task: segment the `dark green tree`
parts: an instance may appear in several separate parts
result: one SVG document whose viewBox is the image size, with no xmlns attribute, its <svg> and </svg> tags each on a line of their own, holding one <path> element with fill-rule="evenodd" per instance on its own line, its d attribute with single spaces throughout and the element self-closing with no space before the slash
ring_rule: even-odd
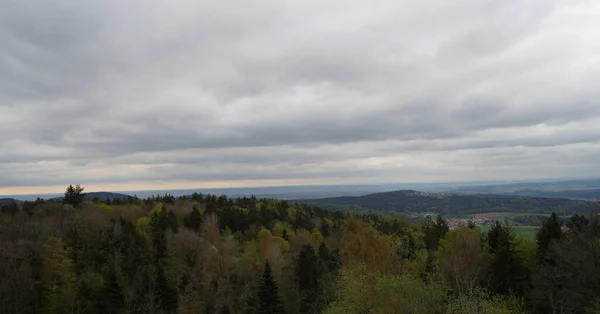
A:
<svg viewBox="0 0 600 314">
<path fill-rule="evenodd" d="M 490 279 L 489 286 L 491 291 L 495 293 L 505 294 L 513 293 L 519 296 L 525 296 L 530 280 L 530 274 L 529 270 L 525 265 L 525 261 L 517 254 L 514 229 L 508 223 L 502 224 L 497 220 L 492 226 L 488 234 L 488 242 L 489 250 L 492 255 L 490 263 Z"/>
<path fill-rule="evenodd" d="M 295 264 L 295 278 L 298 285 L 300 296 L 300 313 L 320 313 L 324 306 L 322 300 L 322 291 L 320 283 L 320 278 L 322 277 L 324 268 L 317 258 L 314 250 L 310 244 L 302 246 Z"/>
<path fill-rule="evenodd" d="M 121 313 L 123 309 L 124 304 L 123 293 L 122 288 L 118 280 L 117 274 L 114 265 L 110 267 L 100 294 L 101 298 L 99 305 L 99 311 L 103 313 Z"/>
<path fill-rule="evenodd" d="M 547 254 L 549 250 L 551 245 L 555 242 L 560 240 L 562 236 L 562 232 L 561 225 L 560 221 L 556 213 L 552 213 L 550 217 L 542 226 L 536 233 L 536 240 L 538 261 L 543 263 L 552 261 L 547 258 Z"/>
<path fill-rule="evenodd" d="M 76 208 L 84 201 L 85 195 L 83 192 L 84 188 L 77 184 L 74 188 L 72 185 L 69 185 L 66 190 L 64 194 L 63 202 L 64 204 L 68 204 Z"/>
<path fill-rule="evenodd" d="M 438 249 L 440 239 L 444 237 L 449 230 L 449 227 L 446 220 L 444 220 L 439 214 L 434 222 L 430 217 L 426 217 L 424 222 L 422 224 L 422 228 L 424 236 L 424 240 L 426 247 L 429 251 L 434 251 Z"/>
<path fill-rule="evenodd" d="M 13 216 L 18 212 L 19 208 L 18 204 L 15 202 L 11 202 L 9 203 L 4 205 L 0 208 L 0 212 L 4 214 L 7 214 Z"/>
<path fill-rule="evenodd" d="M 167 216 L 164 210 L 160 211 L 161 212 L 151 214 L 149 227 L 154 251 L 155 260 L 159 260 L 166 256 L 167 247 L 166 238 L 166 231 L 168 224 Z"/>
<path fill-rule="evenodd" d="M 278 293 L 278 287 L 273 277 L 272 270 L 270 265 L 268 261 L 266 261 L 263 275 L 260 287 L 259 288 L 259 301 L 258 314 L 277 314 L 285 312 L 283 306 L 282 302 Z"/>
<path fill-rule="evenodd" d="M 167 276 L 162 262 L 157 263 L 156 286 L 156 299 L 160 307 L 164 312 L 169 313 L 176 313 L 178 306 L 178 300 L 179 298 L 178 289 L 172 285 Z"/>
<path fill-rule="evenodd" d="M 174 211 L 169 210 L 167 216 L 167 223 L 168 227 L 173 233 L 177 233 L 179 229 L 179 223 L 177 218 L 173 212 Z"/>
<path fill-rule="evenodd" d="M 203 222 L 203 216 L 199 209 L 194 205 L 194 206 L 191 212 L 184 218 L 183 223 L 184 227 L 195 231 L 198 232 Z"/>
</svg>

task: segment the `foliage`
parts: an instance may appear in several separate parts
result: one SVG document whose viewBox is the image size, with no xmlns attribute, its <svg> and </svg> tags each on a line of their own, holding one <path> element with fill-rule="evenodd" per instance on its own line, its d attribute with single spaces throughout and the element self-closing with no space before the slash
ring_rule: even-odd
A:
<svg viewBox="0 0 600 314">
<path fill-rule="evenodd" d="M 451 287 L 458 293 L 465 293 L 480 284 L 483 280 L 488 266 L 489 254 L 481 240 L 481 235 L 479 230 L 465 227 L 455 230 L 449 232 L 446 238 L 441 240 L 439 249 L 437 255 L 439 269 L 447 284 Z"/>
<path fill-rule="evenodd" d="M 76 208 L 80 206 L 83 202 L 85 198 L 85 194 L 83 192 L 84 188 L 77 184 L 74 188 L 72 185 L 69 185 L 66 190 L 64 194 L 63 203 L 66 204 L 70 205 Z"/>
<path fill-rule="evenodd" d="M 273 274 L 268 260 L 265 264 L 261 285 L 259 289 L 259 301 L 258 314 L 273 314 L 284 313 L 283 305 L 278 293 L 278 287 L 273 277 Z"/>
<path fill-rule="evenodd" d="M 497 222 L 483 235 L 477 227 L 452 229 L 441 215 L 417 225 L 397 217 L 331 212 L 314 206 L 250 197 L 232 199 L 222 196 L 196 194 L 190 197 L 155 196 L 142 200 L 135 198 L 83 200 L 75 210 L 54 199 L 23 203 L 2 210 L 0 221 L 0 313 L 324 313 L 525 313 L 588 313 L 599 309 L 600 265 L 600 219 L 595 214 L 573 216 L 564 224 L 553 214 L 538 231 L 535 241 L 515 238 L 513 226 Z"/>
<path fill-rule="evenodd" d="M 474 195 L 445 194 L 431 193 L 408 190 L 378 193 L 355 197 L 337 197 L 312 200 L 301 200 L 297 202 L 318 206 L 331 211 L 342 210 L 360 213 L 377 212 L 389 215 L 396 213 L 419 213 L 430 212 L 449 215 L 466 214 L 495 211 L 509 211 L 534 213 L 558 211 L 567 211 L 571 213 L 586 213 L 588 208 L 586 201 L 555 198 L 532 197 L 522 196 Z"/>
</svg>

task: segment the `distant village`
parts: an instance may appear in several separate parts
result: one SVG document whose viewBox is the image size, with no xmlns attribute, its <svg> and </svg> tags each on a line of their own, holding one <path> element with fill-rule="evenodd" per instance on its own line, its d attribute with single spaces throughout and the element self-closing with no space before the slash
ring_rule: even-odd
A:
<svg viewBox="0 0 600 314">
<path fill-rule="evenodd" d="M 475 225 L 479 227 L 482 226 L 490 225 L 495 221 L 486 218 L 482 218 L 460 219 L 453 219 L 451 218 L 446 220 L 448 224 L 450 229 L 454 229 L 462 227 L 466 227 L 468 224 L 469 220 Z"/>
</svg>

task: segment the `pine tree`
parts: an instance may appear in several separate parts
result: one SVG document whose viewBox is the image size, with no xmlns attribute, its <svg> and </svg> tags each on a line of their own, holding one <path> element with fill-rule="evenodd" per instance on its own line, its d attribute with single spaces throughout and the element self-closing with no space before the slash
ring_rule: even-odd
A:
<svg viewBox="0 0 600 314">
<path fill-rule="evenodd" d="M 156 285 L 156 299 L 158 302 L 160 307 L 164 312 L 169 313 L 176 313 L 178 306 L 178 301 L 179 297 L 177 288 L 172 285 L 169 280 L 165 272 L 162 262 L 159 262 L 157 266 Z"/>
<path fill-rule="evenodd" d="M 561 239 L 562 235 L 561 223 L 556 213 L 552 213 L 550 217 L 542 226 L 537 232 L 536 234 L 537 254 L 539 263 L 544 263 L 551 262 L 547 257 L 548 250 L 553 242 Z"/>
<path fill-rule="evenodd" d="M 273 277 L 272 270 L 270 265 L 268 261 L 266 261 L 262 281 L 259 290 L 259 303 L 258 314 L 273 314 L 284 313 L 283 305 L 281 300 L 278 294 L 278 287 Z"/>
<path fill-rule="evenodd" d="M 102 298 L 99 307 L 100 312 L 105 313 L 120 313 L 122 309 L 124 304 L 123 295 L 122 289 L 118 281 L 116 271 L 114 266 L 109 268 L 109 272 L 102 288 L 101 291 Z"/>
<path fill-rule="evenodd" d="M 492 255 L 490 266 L 491 275 L 490 280 L 490 290 L 496 293 L 507 294 L 511 292 L 519 296 L 525 295 L 530 276 L 529 270 L 525 265 L 525 261 L 517 254 L 514 229 L 509 226 L 508 223 L 502 224 L 497 220 L 488 233 L 488 242 L 489 250 Z"/>
<path fill-rule="evenodd" d="M 195 205 L 194 206 L 191 212 L 184 218 L 183 223 L 184 227 L 195 231 L 198 232 L 203 222 L 203 215 Z"/>
<path fill-rule="evenodd" d="M 77 184 L 74 188 L 72 185 L 69 185 L 66 190 L 64 195 L 63 202 L 64 204 L 68 204 L 76 208 L 77 207 L 82 203 L 85 197 L 85 195 L 83 192 L 84 188 Z"/>
<path fill-rule="evenodd" d="M 311 245 L 307 244 L 302 247 L 296 261 L 295 270 L 295 275 L 300 294 L 300 313 L 318 313 L 323 306 L 321 301 L 322 291 L 319 280 L 323 273 L 324 267 L 322 267 L 318 260 L 315 252 Z"/>
<path fill-rule="evenodd" d="M 444 237 L 449 230 L 449 227 L 446 221 L 439 214 L 434 222 L 430 217 L 426 217 L 425 221 L 422 224 L 422 228 L 424 235 L 424 241 L 426 246 L 429 251 L 433 251 L 437 250 L 439 243 L 440 239 Z"/>
<path fill-rule="evenodd" d="M 169 210 L 167 216 L 167 223 L 169 228 L 173 233 L 177 233 L 179 229 L 179 223 L 177 218 L 173 212 L 174 211 Z"/>
</svg>

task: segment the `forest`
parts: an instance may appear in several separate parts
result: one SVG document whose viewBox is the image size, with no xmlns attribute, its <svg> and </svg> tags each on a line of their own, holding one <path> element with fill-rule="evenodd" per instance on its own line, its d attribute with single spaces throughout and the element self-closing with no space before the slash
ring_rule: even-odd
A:
<svg viewBox="0 0 600 314">
<path fill-rule="evenodd" d="M 519 239 L 508 222 L 496 221 L 487 233 L 472 225 L 451 230 L 442 216 L 417 224 L 395 217 L 328 211 L 312 205 L 251 197 L 233 199 L 223 196 L 195 194 L 187 197 L 160 195 L 142 199 L 135 197 L 114 200 L 86 199 L 82 186 L 68 186 L 64 198 L 2 205 L 0 213 L 0 313 L 347 313 L 600 313 L 600 221 L 597 203 L 588 203 L 588 213 L 575 215 L 563 223 L 555 213 L 541 225 L 533 240 Z"/>
<path fill-rule="evenodd" d="M 444 215 L 465 215 L 485 212 L 500 211 L 538 213 L 549 213 L 553 212 L 586 213 L 588 201 L 556 198 L 534 197 L 514 195 L 466 195 L 442 193 L 434 193 L 410 190 L 395 191 L 371 194 L 360 196 L 351 196 L 306 200 L 297 200 L 296 202 L 319 206 L 324 209 L 335 211 L 339 210 L 360 213 L 378 213 L 388 215 L 396 215 L 432 212 Z"/>
</svg>

